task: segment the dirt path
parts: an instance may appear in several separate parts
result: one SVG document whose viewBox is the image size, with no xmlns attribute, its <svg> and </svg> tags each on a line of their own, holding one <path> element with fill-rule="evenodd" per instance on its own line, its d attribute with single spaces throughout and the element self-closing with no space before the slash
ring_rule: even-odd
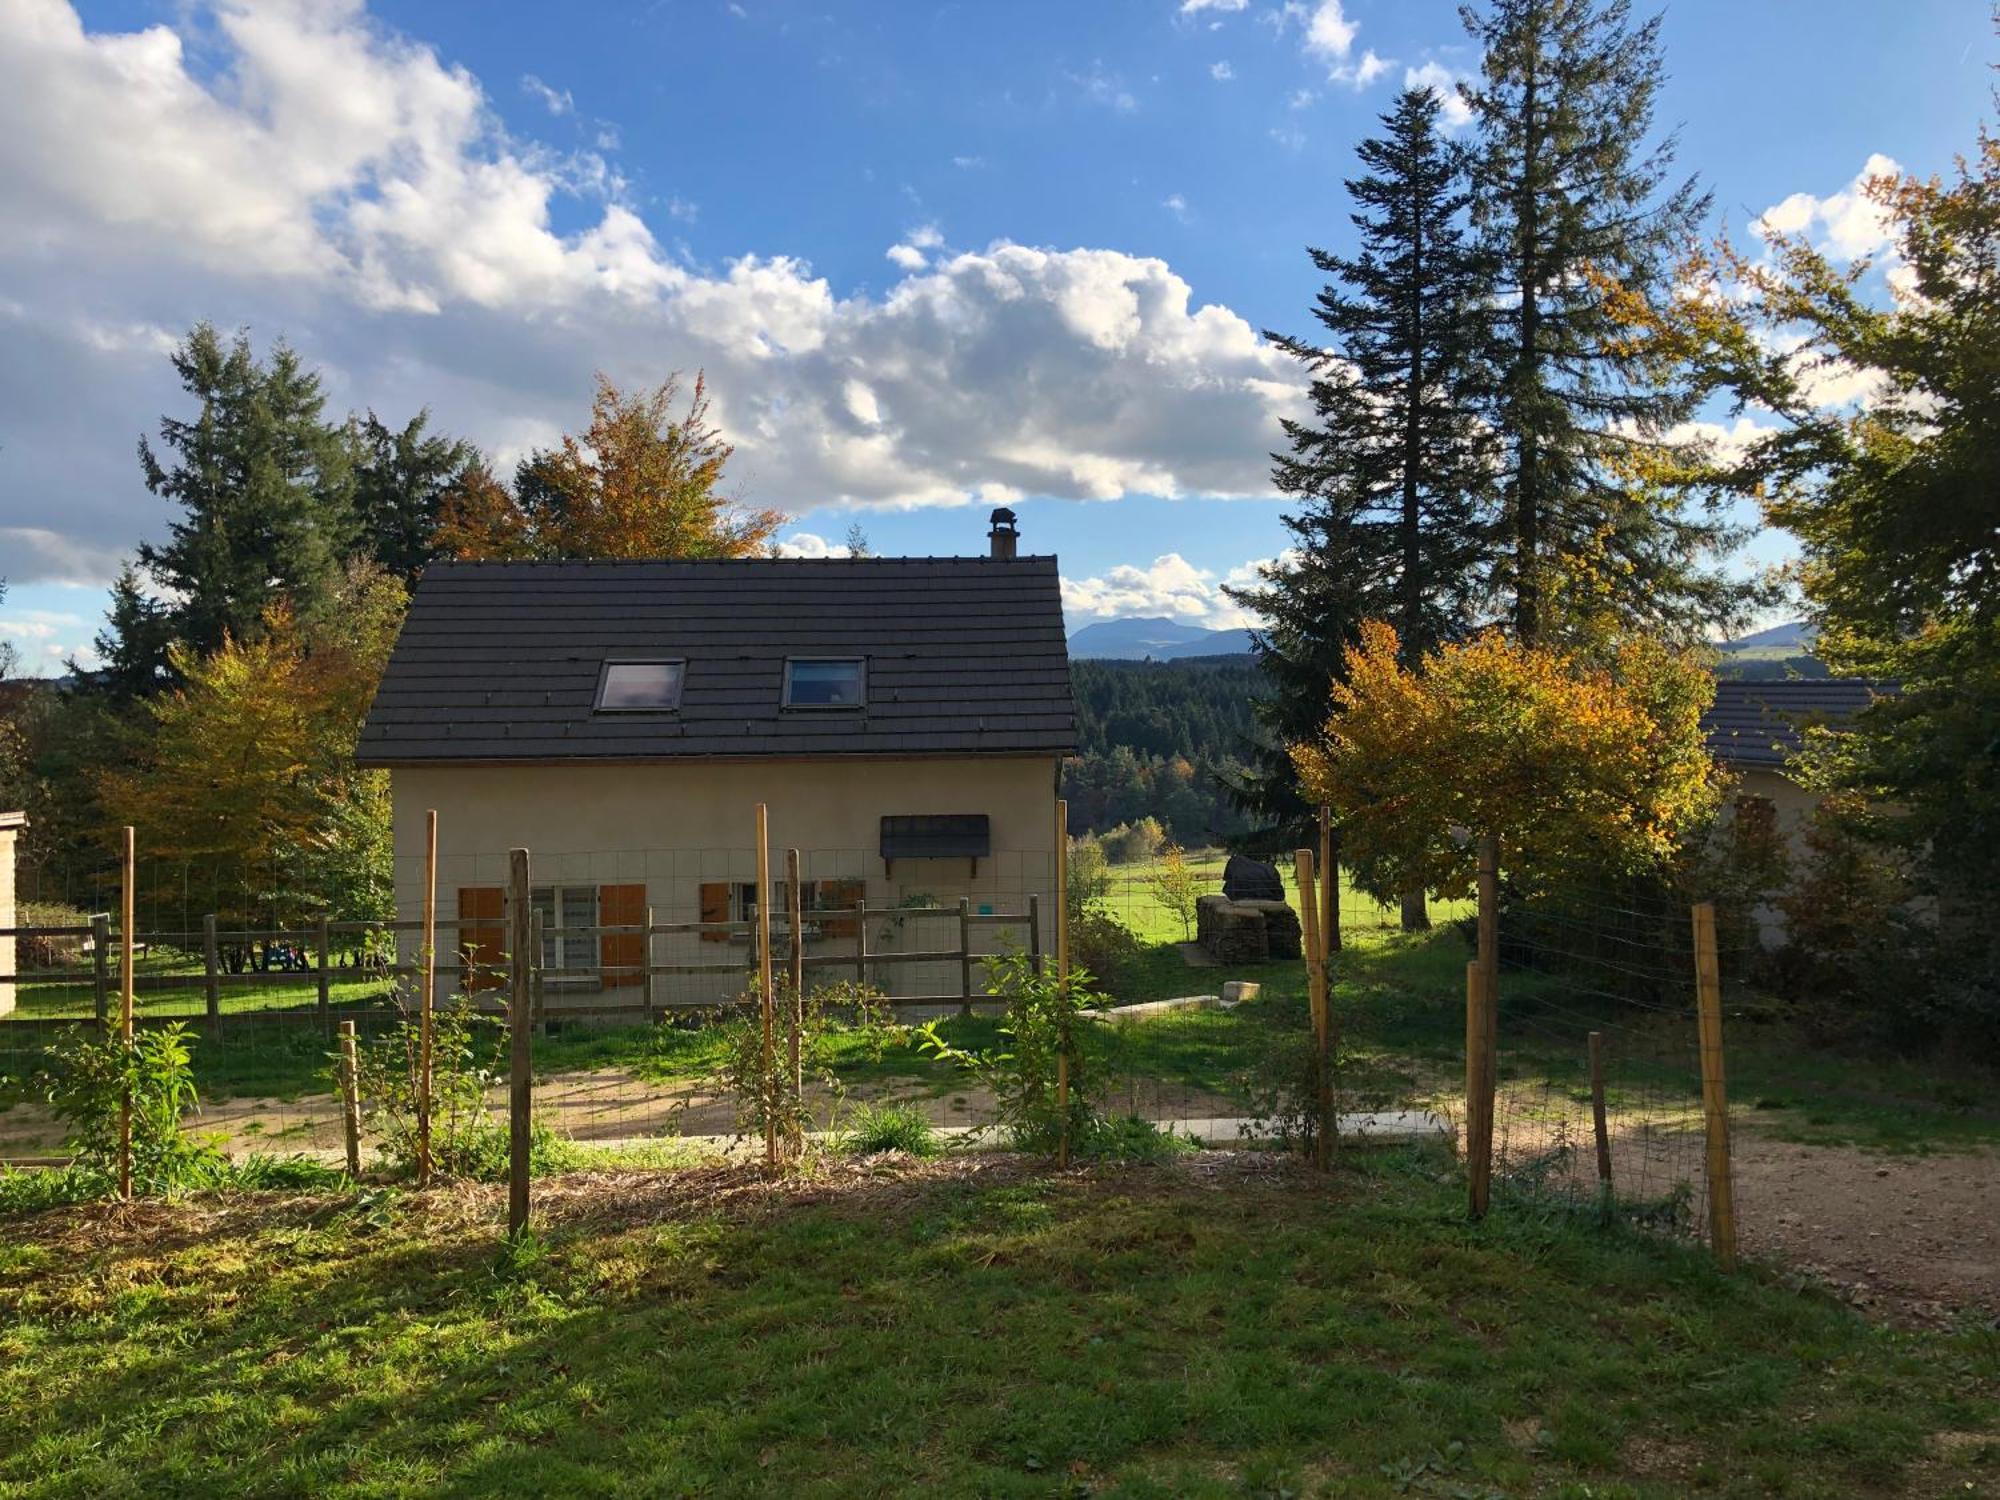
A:
<svg viewBox="0 0 2000 1500">
<path fill-rule="evenodd" d="M 1734 1171 L 1742 1246 L 1751 1256 L 1782 1261 L 1821 1280 L 1857 1307 L 1900 1321 L 1943 1324 L 1965 1316 L 1989 1323 L 2000 1318 L 2000 1154 L 1991 1151 L 1899 1157 L 1779 1142 L 1745 1133 L 1735 1142 Z"/>
</svg>

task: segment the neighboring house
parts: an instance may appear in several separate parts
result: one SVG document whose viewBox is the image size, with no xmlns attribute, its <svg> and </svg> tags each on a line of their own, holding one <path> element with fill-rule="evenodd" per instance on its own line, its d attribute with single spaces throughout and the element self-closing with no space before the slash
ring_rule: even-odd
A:
<svg viewBox="0 0 2000 1500">
<path fill-rule="evenodd" d="M 1061 762 L 1074 748 L 1075 730 L 1056 559 L 1016 556 L 1013 516 L 996 511 L 990 557 L 437 564 L 422 578 L 360 739 L 358 762 L 391 772 L 398 914 L 413 917 L 420 907 L 426 810 L 438 812 L 439 912 L 476 922 L 463 936 L 478 955 L 501 949 L 508 849 L 528 848 L 546 965 L 582 991 L 636 988 L 646 953 L 638 937 L 575 930 L 654 922 L 750 922 L 756 913 L 754 805 L 768 804 L 776 916 L 784 911 L 784 850 L 802 851 L 802 905 L 830 913 L 806 923 L 808 953 L 845 953 L 856 938 L 849 910 L 972 900 L 974 912 L 1020 912 L 1039 894 L 1045 944 L 1053 942 L 1054 810 Z M 749 955 L 743 934 L 712 930 L 655 938 L 653 964 L 697 966 Z M 667 976 L 662 1002 L 710 1002 L 741 990 L 741 976 Z M 891 970 L 896 994 L 931 994 L 941 979 Z M 902 941 L 937 950 L 956 943 L 951 929 Z"/>
<path fill-rule="evenodd" d="M 1838 727 L 1878 698 L 1895 693 L 1894 684 L 1870 679 L 1721 680 L 1717 684 L 1715 701 L 1702 720 L 1710 752 L 1736 778 L 1732 796 L 1737 804 L 1753 801 L 1765 803 L 1793 846 L 1820 799 L 1793 779 L 1788 766 L 1804 745 L 1803 728 L 1817 723 Z"/>
<path fill-rule="evenodd" d="M 0 972 L 0 1015 L 10 1014 L 16 1007 L 16 984 L 15 979 L 17 950 L 15 938 L 7 930 L 16 926 L 16 836 L 28 826 L 25 813 L 0 811 L 0 935 Z"/>
</svg>

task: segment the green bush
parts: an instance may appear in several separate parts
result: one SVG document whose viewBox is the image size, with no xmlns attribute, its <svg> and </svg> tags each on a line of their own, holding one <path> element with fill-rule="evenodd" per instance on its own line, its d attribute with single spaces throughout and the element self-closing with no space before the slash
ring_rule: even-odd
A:
<svg viewBox="0 0 2000 1500">
<path fill-rule="evenodd" d="M 777 979 L 774 1027 L 767 1047 L 755 986 L 724 1014 L 719 1026 L 724 1059 L 710 1083 L 735 1101 L 737 1130 L 740 1137 L 760 1139 L 774 1127 L 782 1154 L 789 1160 L 803 1154 L 805 1138 L 813 1123 L 807 1090 L 815 1085 L 832 1096 L 836 1105 L 845 1091 L 831 1064 L 835 1033 L 859 1034 L 875 1060 L 902 1032 L 878 992 L 850 981 L 809 991 L 800 1004 L 787 978 Z M 795 1009 L 799 1028 L 799 1056 L 794 1068 L 789 1035 Z M 846 1012 L 845 1024 L 836 1020 L 836 1012 Z"/>
<path fill-rule="evenodd" d="M 918 1043 L 936 1059 L 960 1066 L 994 1094 L 1000 1125 L 1018 1150 L 1053 1154 L 1064 1131 L 1065 1117 L 1058 1093 L 1058 1059 L 1068 1050 L 1068 1135 L 1073 1147 L 1095 1121 L 1094 1098 L 1100 1084 L 1092 1062 L 1096 1029 L 1078 1018 L 1078 1011 L 1109 1005 L 1109 998 L 1096 990 L 1090 971 L 1073 967 L 1069 985 L 1060 984 L 1052 969 L 1040 973 L 1027 955 L 1016 951 L 988 960 L 991 992 L 1006 1005 L 998 1026 L 1004 1043 L 991 1049 L 961 1049 L 943 1038 L 934 1019 L 917 1030 Z"/>
<path fill-rule="evenodd" d="M 858 1108 L 843 1135 L 842 1145 L 850 1154 L 865 1155 L 896 1151 L 919 1157 L 935 1156 L 942 1149 L 936 1130 L 929 1119 L 917 1105 L 900 1102 L 865 1103 Z"/>
<path fill-rule="evenodd" d="M 1099 836 L 1097 840 L 1110 863 L 1118 865 L 1140 863 L 1152 858 L 1165 844 L 1167 835 L 1159 820 L 1150 815 L 1131 823 L 1121 823 Z"/>
<path fill-rule="evenodd" d="M 16 1170 L 0 1166 L 0 1217 L 25 1214 L 109 1196 L 115 1189 L 115 1178 L 93 1167 L 72 1165 L 61 1168 Z"/>
<path fill-rule="evenodd" d="M 487 1093 L 501 1079 L 498 1063 L 506 1028 L 495 1018 L 482 1016 L 463 999 L 433 1013 L 429 1110 L 433 1171 L 449 1177 L 486 1178 L 506 1174 L 507 1132 L 487 1107 Z M 419 1161 L 418 1104 L 423 1092 L 420 1076 L 420 1021 L 408 1015 L 392 1030 L 361 1045 L 356 1058 L 364 1121 L 393 1168 L 413 1172 Z"/>
<path fill-rule="evenodd" d="M 1134 1116 L 1093 1118 L 1073 1146 L 1077 1159 L 1120 1162 L 1139 1162 L 1168 1160 L 1200 1149 L 1199 1143 L 1189 1137 L 1162 1129 L 1157 1123 Z"/>
<path fill-rule="evenodd" d="M 188 1134 L 182 1127 L 183 1116 L 198 1105 L 186 1025 L 175 1023 L 139 1029 L 131 1040 L 78 1027 L 69 1029 L 50 1049 L 41 1082 L 53 1113 L 67 1125 L 66 1140 L 79 1166 L 115 1181 L 119 1164 L 121 1122 L 127 1097 L 130 1102 L 132 1188 L 136 1196 L 170 1196 L 222 1184 L 228 1173 L 228 1161 L 212 1140 Z"/>
</svg>

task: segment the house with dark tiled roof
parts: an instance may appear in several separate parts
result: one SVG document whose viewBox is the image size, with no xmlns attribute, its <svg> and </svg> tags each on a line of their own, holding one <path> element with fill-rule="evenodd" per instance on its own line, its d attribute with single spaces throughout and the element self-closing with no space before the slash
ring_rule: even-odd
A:
<svg viewBox="0 0 2000 1500">
<path fill-rule="evenodd" d="M 1715 701 L 1702 719 L 1709 750 L 1733 777 L 1735 799 L 1756 799 L 1769 805 L 1783 830 L 1794 840 L 1819 799 L 1796 781 L 1788 768 L 1804 745 L 1804 731 L 1813 724 L 1837 727 L 1850 721 L 1873 701 L 1896 692 L 1895 684 L 1871 679 L 1722 680 L 1717 683 Z"/>
<path fill-rule="evenodd" d="M 1060 764 L 1077 739 L 1056 559 L 1017 555 L 1014 516 L 994 514 L 987 555 L 972 557 L 435 564 L 420 582 L 359 740 L 358 762 L 390 773 L 400 915 L 421 902 L 428 812 L 437 812 L 438 906 L 463 922 L 466 947 L 498 950 L 508 849 L 530 849 L 546 967 L 589 987 L 637 985 L 646 968 L 717 959 L 697 945 L 744 940 L 713 925 L 643 957 L 640 938 L 592 930 L 654 922 L 750 923 L 756 909 L 754 807 L 767 804 L 772 849 L 801 851 L 801 903 L 810 913 L 968 901 L 973 912 L 1022 911 L 1028 894 L 1041 894 L 1045 925 L 1053 921 L 1054 821 Z M 842 953 L 852 944 L 854 920 L 830 915 L 807 930 L 811 943 Z"/>
</svg>

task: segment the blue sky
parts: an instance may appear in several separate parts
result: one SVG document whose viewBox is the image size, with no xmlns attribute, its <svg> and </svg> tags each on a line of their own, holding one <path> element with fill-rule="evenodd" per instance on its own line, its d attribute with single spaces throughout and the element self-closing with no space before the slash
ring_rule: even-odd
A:
<svg viewBox="0 0 2000 1500">
<path fill-rule="evenodd" d="M 1156 613 L 1229 624 L 1218 584 L 1283 545 L 1262 462 L 1297 384 L 1256 331 L 1302 328 L 1315 280 L 1302 246 L 1344 243 L 1351 150 L 1413 70 L 1445 82 L 1474 62 L 1447 0 L 1258 0 L 910 5 L 689 0 L 578 4 L 213 0 L 110 4 L 12 0 L 0 10 L 0 334 L 0 630 L 42 671 L 88 641 L 116 560 L 167 518 L 139 484 L 132 444 L 176 398 L 162 352 L 197 317 L 288 337 L 326 372 L 335 403 L 400 419 L 420 405 L 505 458 L 582 420 L 593 368 L 632 382 L 705 366 L 739 455 L 734 472 L 746 500 L 787 508 L 799 549 L 835 543 L 856 518 L 883 552 L 973 551 L 990 502 L 1015 504 L 1030 548 L 1062 555 L 1072 627 L 1102 613 Z M 1991 111 L 1992 21 L 1978 0 L 1679 1 L 1667 9 L 1664 122 L 1680 126 L 1681 157 L 1739 231 L 1765 213 L 1841 251 L 1874 249 L 1880 230 L 1851 189 L 1870 160 L 1940 172 Z M 1782 556 L 1783 538 L 1767 537 L 1748 562 Z"/>
</svg>

